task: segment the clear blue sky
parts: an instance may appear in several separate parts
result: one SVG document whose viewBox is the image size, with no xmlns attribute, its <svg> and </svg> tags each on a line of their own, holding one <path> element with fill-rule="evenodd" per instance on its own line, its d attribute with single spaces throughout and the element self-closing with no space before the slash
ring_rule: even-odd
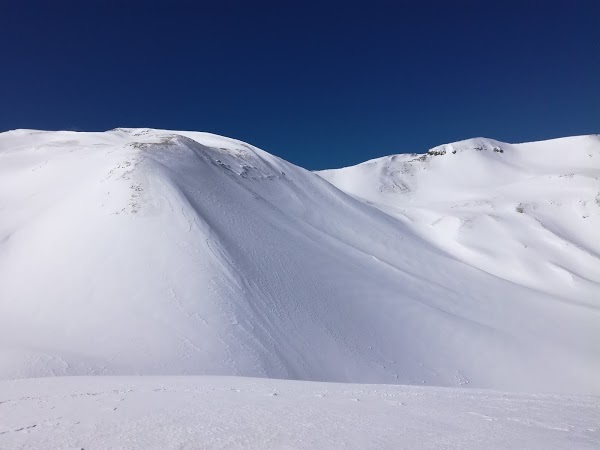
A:
<svg viewBox="0 0 600 450">
<path fill-rule="evenodd" d="M 573 0 L 563 1 L 410 1 L 320 2 L 282 0 L 278 2 L 220 0 L 216 1 L 43 1 L 5 0 L 0 3 L 0 131 L 16 128 L 107 130 L 118 126 L 200 130 L 242 139 L 309 169 L 346 166 L 386 154 L 424 151 L 438 144 L 482 135 L 512 142 L 600 132 L 600 1 Z"/>
</svg>

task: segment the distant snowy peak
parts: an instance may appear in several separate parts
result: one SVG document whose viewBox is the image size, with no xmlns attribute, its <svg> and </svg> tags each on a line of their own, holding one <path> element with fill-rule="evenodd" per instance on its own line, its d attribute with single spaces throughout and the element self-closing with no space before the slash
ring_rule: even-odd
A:
<svg viewBox="0 0 600 450">
<path fill-rule="evenodd" d="M 600 167 L 600 140 L 598 135 L 590 135 L 519 144 L 510 144 L 486 138 L 475 138 L 438 146 L 423 154 L 401 154 L 379 158 L 346 168 L 318 171 L 319 175 L 349 194 L 372 201 L 381 201 L 380 194 L 402 194 L 416 200 L 434 201 L 447 197 L 455 200 L 465 197 L 490 194 L 489 189 L 518 182 L 532 177 L 573 175 L 592 176 Z"/>
<path fill-rule="evenodd" d="M 425 155 L 432 156 L 436 156 L 448 154 L 455 154 L 466 151 L 492 151 L 498 153 L 504 153 L 504 149 L 510 147 L 510 145 L 505 143 L 486 138 L 473 138 L 471 139 L 465 140 L 453 143 L 445 144 L 430 149 Z"/>
<path fill-rule="evenodd" d="M 589 281 L 596 283 L 600 280 L 600 155 L 600 139 L 597 134 L 518 144 L 509 144 L 485 138 L 477 138 L 439 146 L 422 155 L 398 155 L 381 158 L 343 169 L 322 171 L 317 173 L 344 192 L 379 209 L 403 222 L 418 234 L 458 259 L 502 278 L 538 289 L 570 296 L 569 291 L 578 283 L 591 289 L 586 294 L 580 293 L 578 299 L 592 298 L 596 289 Z"/>
<path fill-rule="evenodd" d="M 488 138 L 480 137 L 444 144 L 434 147 L 423 153 L 406 153 L 386 156 L 369 160 L 359 164 L 338 169 L 331 169 L 316 171 L 320 173 L 327 173 L 333 171 L 345 170 L 350 168 L 376 164 L 380 165 L 411 162 L 415 163 L 433 161 L 432 157 L 439 156 L 481 152 L 480 155 L 488 155 L 488 152 L 500 154 L 517 152 L 522 156 L 527 156 L 524 152 L 532 153 L 532 157 L 542 156 L 538 153 L 543 153 L 546 158 L 551 158 L 558 165 L 565 161 L 571 161 L 575 155 L 585 166 L 586 162 L 585 157 L 591 158 L 600 156 L 600 134 L 594 134 L 553 139 L 549 140 L 514 144 L 503 142 Z"/>
</svg>

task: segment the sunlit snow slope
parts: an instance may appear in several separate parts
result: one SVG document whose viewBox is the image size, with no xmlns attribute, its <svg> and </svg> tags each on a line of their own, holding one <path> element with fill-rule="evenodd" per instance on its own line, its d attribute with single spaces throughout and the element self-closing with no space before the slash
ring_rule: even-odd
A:
<svg viewBox="0 0 600 450">
<path fill-rule="evenodd" d="M 600 136 L 583 136 L 513 145 L 480 138 L 439 146 L 422 155 L 397 155 L 373 160 L 353 167 L 319 172 L 322 176 L 344 191 L 373 205 L 398 219 L 424 238 L 458 259 L 501 278 L 595 309 L 600 305 L 599 279 L 600 275 Z"/>
<path fill-rule="evenodd" d="M 203 133 L 134 129 L 119 129 L 102 133 L 47 132 L 20 130 L 0 134 L 0 378 L 55 375 L 112 374 L 196 374 L 256 376 L 313 380 L 465 386 L 534 391 L 600 392 L 600 182 L 600 141 L 594 136 L 518 145 L 478 139 L 441 147 L 424 156 L 397 155 L 341 170 L 312 173 L 239 141 Z"/>
</svg>

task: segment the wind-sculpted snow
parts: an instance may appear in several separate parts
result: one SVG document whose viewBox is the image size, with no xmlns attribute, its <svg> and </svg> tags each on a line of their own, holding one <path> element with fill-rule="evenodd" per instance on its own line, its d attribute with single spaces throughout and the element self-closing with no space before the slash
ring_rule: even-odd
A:
<svg viewBox="0 0 600 450">
<path fill-rule="evenodd" d="M 598 166 L 600 157 L 597 137 L 585 137 L 514 146 L 485 140 L 453 144 L 423 156 L 400 155 L 337 171 L 311 173 L 245 143 L 204 133 L 140 129 L 119 129 L 103 133 L 47 132 L 20 130 L 0 134 L 0 378 L 58 375 L 237 375 L 308 380 L 483 387 L 513 390 L 599 393 L 600 298 Z"/>
</svg>

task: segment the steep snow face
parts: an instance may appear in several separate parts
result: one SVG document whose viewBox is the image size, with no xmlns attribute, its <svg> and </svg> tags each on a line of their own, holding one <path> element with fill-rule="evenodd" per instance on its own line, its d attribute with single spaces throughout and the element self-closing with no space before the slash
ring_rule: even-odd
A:
<svg viewBox="0 0 600 450">
<path fill-rule="evenodd" d="M 597 229 L 598 147 L 594 137 L 541 145 L 555 146 L 549 158 L 533 144 L 477 150 L 464 143 L 443 155 L 393 157 L 338 171 L 311 173 L 240 141 L 203 133 L 140 129 L 119 129 L 103 133 L 46 132 L 19 130 L 0 134 L 0 378 L 58 375 L 117 374 L 196 374 L 256 376 L 313 380 L 468 386 L 537 391 L 599 392 L 599 280 Z M 563 156 L 562 145 L 580 153 Z"/>
</svg>

